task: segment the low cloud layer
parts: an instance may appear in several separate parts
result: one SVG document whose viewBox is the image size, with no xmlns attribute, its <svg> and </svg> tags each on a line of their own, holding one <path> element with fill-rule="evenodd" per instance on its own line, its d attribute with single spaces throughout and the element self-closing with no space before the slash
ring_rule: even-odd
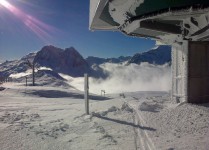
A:
<svg viewBox="0 0 209 150">
<path fill-rule="evenodd" d="M 107 63 L 100 66 L 102 68 L 106 71 L 109 72 L 110 76 L 106 79 L 100 79 L 90 78 L 89 83 L 90 92 L 100 94 L 101 90 L 105 90 L 107 94 L 108 93 L 119 93 L 124 92 L 145 91 L 169 91 L 171 88 L 171 69 L 169 65 L 164 65 L 160 66 L 156 65 L 152 65 L 147 63 L 143 63 L 140 65 L 132 64 L 128 66 L 121 65 L 115 64 Z M 83 78 L 74 78 L 74 80 L 71 79 L 71 80 L 70 84 L 78 89 L 83 91 L 84 83 Z"/>
</svg>

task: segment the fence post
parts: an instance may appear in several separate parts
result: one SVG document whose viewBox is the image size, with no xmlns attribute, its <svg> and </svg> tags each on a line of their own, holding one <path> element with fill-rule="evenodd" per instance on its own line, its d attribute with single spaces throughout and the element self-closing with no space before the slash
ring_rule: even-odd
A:
<svg viewBox="0 0 209 150">
<path fill-rule="evenodd" d="M 89 98 L 88 100 L 89 96 L 89 85 L 88 78 L 88 74 L 84 74 L 84 92 L 85 106 L 85 110 L 87 115 L 89 115 Z"/>
<path fill-rule="evenodd" d="M 33 86 L 35 86 L 35 67 L 34 60 L 32 66 L 32 70 L 33 82 Z"/>
<path fill-rule="evenodd" d="M 27 76 L 26 78 L 26 87 L 27 85 Z"/>
</svg>

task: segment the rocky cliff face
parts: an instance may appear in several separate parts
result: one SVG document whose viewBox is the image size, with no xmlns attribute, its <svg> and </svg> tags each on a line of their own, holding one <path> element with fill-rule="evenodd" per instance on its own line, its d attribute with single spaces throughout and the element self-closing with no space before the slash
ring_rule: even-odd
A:
<svg viewBox="0 0 209 150">
<path fill-rule="evenodd" d="M 34 60 L 34 61 L 39 67 L 42 66 L 50 68 L 55 72 L 67 74 L 74 77 L 83 76 L 85 72 L 86 73 L 90 73 L 91 71 L 91 69 L 88 64 L 83 57 L 79 54 L 75 48 L 71 47 L 64 50 L 53 46 L 45 46 L 38 52 Z"/>
</svg>

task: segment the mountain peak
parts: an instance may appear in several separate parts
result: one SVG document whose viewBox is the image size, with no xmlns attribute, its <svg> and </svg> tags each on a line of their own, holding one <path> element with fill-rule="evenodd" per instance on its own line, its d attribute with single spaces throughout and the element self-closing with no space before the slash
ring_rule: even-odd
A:
<svg viewBox="0 0 209 150">
<path fill-rule="evenodd" d="M 151 64 L 153 64 L 162 65 L 166 63 L 170 63 L 171 61 L 171 46 L 165 45 L 159 45 L 161 46 L 157 46 L 146 52 L 138 53 L 133 56 L 128 62 L 127 64 L 129 65 L 129 64 L 133 63 L 137 64 L 141 64 L 143 62 L 147 62 Z"/>
<path fill-rule="evenodd" d="M 79 76 L 83 76 L 83 74 L 90 71 L 91 69 L 88 65 L 87 63 L 80 54 L 74 47 L 67 48 L 64 50 L 60 48 L 55 47 L 51 45 L 47 45 L 49 46 L 44 46 L 37 54 L 34 61 L 38 64 L 36 65 L 48 67 L 55 71 L 55 72 L 67 74 L 75 77 Z"/>
<path fill-rule="evenodd" d="M 79 59 L 83 59 L 83 58 L 79 52 L 73 47 L 69 47 L 71 48 L 67 48 L 64 50 L 64 54 L 69 58 L 73 59 L 78 58 Z"/>
<path fill-rule="evenodd" d="M 66 48 L 65 50 L 78 51 L 73 47 L 68 47 L 70 48 Z"/>
<path fill-rule="evenodd" d="M 44 46 L 41 50 L 42 51 L 47 51 L 54 52 L 58 52 L 62 50 L 62 49 L 56 47 L 52 45 L 46 45 L 48 46 Z"/>
</svg>

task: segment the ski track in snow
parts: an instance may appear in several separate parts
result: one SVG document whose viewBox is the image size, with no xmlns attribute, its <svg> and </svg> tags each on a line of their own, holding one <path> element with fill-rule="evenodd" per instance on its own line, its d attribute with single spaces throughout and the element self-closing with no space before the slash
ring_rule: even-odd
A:
<svg viewBox="0 0 209 150">
<path fill-rule="evenodd" d="M 146 131 L 147 130 L 143 130 L 139 128 L 134 128 L 136 136 L 136 149 L 141 150 L 154 150 L 155 148 L 155 147 L 152 141 L 148 135 Z M 142 118 L 138 112 L 137 112 L 135 107 L 130 105 L 126 102 L 125 103 L 125 104 L 134 111 L 134 115 L 133 119 L 135 124 L 136 125 L 142 128 L 145 127 L 144 123 L 142 122 L 144 122 Z M 151 128 L 149 129 L 154 131 L 156 129 L 151 129 Z M 136 99 L 135 96 L 134 99 Z"/>
</svg>

